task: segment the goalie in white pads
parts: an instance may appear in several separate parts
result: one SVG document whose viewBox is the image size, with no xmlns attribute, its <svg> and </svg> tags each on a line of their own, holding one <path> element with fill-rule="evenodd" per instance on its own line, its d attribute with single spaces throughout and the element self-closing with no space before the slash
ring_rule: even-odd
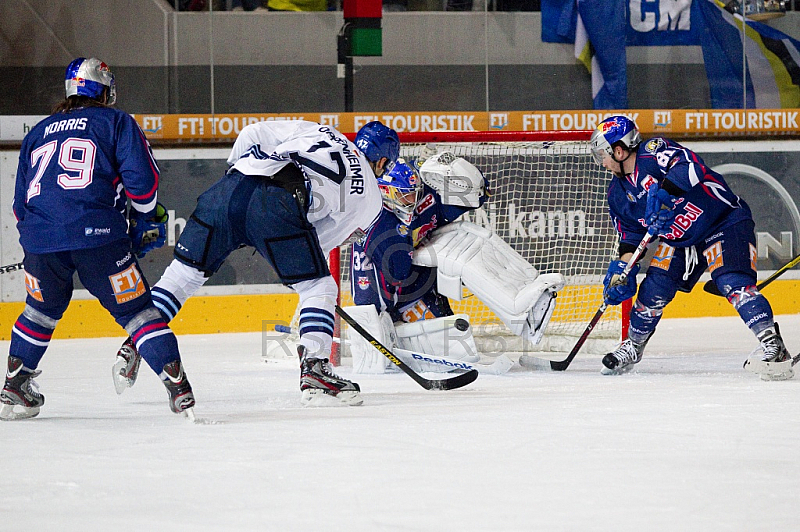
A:
<svg viewBox="0 0 800 532">
<path fill-rule="evenodd" d="M 354 245 L 351 263 L 351 289 L 356 306 L 347 310 L 385 345 L 397 345 L 396 353 L 415 369 L 449 371 L 480 360 L 467 315 L 453 315 L 447 296 L 460 301 L 462 282 L 507 324 L 513 332 L 534 343 L 538 342 L 553 310 L 555 293 L 565 284 L 560 274 L 542 275 L 496 235 L 471 223 L 456 220 L 464 213 L 478 208 L 486 201 L 488 188 L 485 178 L 475 166 L 449 152 L 441 152 L 428 159 L 420 166 L 402 161 L 378 181 L 384 200 L 384 210 L 364 239 Z M 351 340 L 355 372 L 383 373 L 390 366 L 371 345 L 358 338 Z M 512 362 L 502 356 L 502 367 L 493 370 L 507 371 Z"/>
</svg>

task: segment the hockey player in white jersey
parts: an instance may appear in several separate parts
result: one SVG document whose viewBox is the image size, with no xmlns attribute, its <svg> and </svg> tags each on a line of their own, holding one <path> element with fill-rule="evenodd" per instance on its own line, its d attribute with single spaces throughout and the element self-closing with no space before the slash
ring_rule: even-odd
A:
<svg viewBox="0 0 800 532">
<path fill-rule="evenodd" d="M 328 360 L 332 342 L 337 285 L 328 269 L 326 258 L 332 249 L 365 232 L 380 213 L 382 202 L 376 178 L 393 165 L 399 154 L 399 139 L 395 131 L 378 122 L 370 122 L 359 130 L 354 144 L 332 127 L 305 121 L 266 121 L 246 126 L 238 136 L 228 160 L 230 167 L 225 176 L 201 196 L 175 247 L 175 258 L 153 289 L 154 303 L 169 322 L 186 301 L 219 268 L 230 253 L 243 245 L 252 246 L 271 264 L 281 281 L 299 294 L 299 343 L 302 401 L 304 405 L 338 402 L 351 405 L 361 404 L 359 385 L 334 374 Z M 137 353 L 127 341 L 120 350 L 113 374 L 119 393 L 134 382 Z"/>
</svg>

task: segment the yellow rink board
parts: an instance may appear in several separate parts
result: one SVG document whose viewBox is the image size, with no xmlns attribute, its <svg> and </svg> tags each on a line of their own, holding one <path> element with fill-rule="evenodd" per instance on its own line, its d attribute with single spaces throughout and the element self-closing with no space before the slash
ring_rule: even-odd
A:
<svg viewBox="0 0 800 532">
<path fill-rule="evenodd" d="M 205 296 L 190 299 L 170 326 L 178 334 L 205 334 L 225 332 L 256 332 L 264 330 L 273 330 L 275 323 L 288 323 L 293 315 L 298 299 L 296 294 L 264 294 L 257 295 Z M 125 333 L 96 300 L 77 300 L 72 302 L 60 323 L 53 338 L 78 338 L 115 336 L 124 337 Z M 705 293 L 701 282 L 691 294 L 679 293 L 663 314 L 665 318 L 736 316 L 735 312 L 725 299 Z M 777 280 L 765 289 L 764 293 L 769 299 L 775 314 L 800 314 L 800 280 Z M 0 303 L 0 340 L 10 340 L 11 327 L 24 307 L 24 303 Z M 593 305 L 586 309 L 590 317 L 597 308 Z M 458 304 L 453 304 L 454 310 L 459 311 Z M 553 319 L 560 319 L 557 313 Z"/>
</svg>

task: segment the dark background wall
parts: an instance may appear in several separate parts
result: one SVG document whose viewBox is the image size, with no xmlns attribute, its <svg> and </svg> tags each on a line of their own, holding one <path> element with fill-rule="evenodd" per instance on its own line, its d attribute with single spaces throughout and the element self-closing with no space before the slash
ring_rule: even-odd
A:
<svg viewBox="0 0 800 532">
<path fill-rule="evenodd" d="M 63 69 L 75 56 L 97 56 L 110 64 L 118 79 L 120 108 L 132 113 L 336 112 L 344 110 L 344 80 L 337 78 L 336 36 L 342 25 L 341 12 L 298 13 L 254 12 L 177 12 L 166 0 L 118 0 L 102 3 L 89 0 L 3 0 L 0 4 L 0 76 L 7 81 L 0 114 L 45 114 L 63 96 Z M 355 111 L 457 111 L 591 109 L 591 75 L 575 60 L 573 45 L 541 43 L 541 14 L 537 12 L 427 12 L 383 13 L 383 57 L 356 59 L 354 102 Z M 627 48 L 630 108 L 708 108 L 711 104 L 700 47 Z M 800 13 L 791 12 L 769 24 L 793 36 L 800 34 Z"/>
</svg>

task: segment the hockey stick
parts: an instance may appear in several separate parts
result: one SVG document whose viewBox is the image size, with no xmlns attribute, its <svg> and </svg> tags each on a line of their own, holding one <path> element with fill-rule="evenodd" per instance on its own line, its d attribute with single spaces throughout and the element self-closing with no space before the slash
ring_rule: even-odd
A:
<svg viewBox="0 0 800 532">
<path fill-rule="evenodd" d="M 550 368 L 554 371 L 565 371 L 569 366 L 602 316 L 609 304 L 604 300 L 601 305 L 568 356 L 562 361 L 550 361 Z M 631 270 L 644 253 L 647 246 L 655 235 L 649 229 L 645 236 L 639 244 L 620 275 L 615 284 L 619 285 L 625 282 Z"/>
<path fill-rule="evenodd" d="M 448 379 L 436 380 L 426 379 L 418 374 L 379 342 L 350 316 L 338 305 L 336 305 L 336 312 L 343 319 L 365 339 L 400 369 L 418 383 L 422 387 L 429 390 L 447 390 L 456 389 L 467 385 L 476 380 L 479 375 L 478 371 L 473 369 Z"/>
<path fill-rule="evenodd" d="M 761 290 L 787 271 L 800 263 L 800 254 L 793 258 L 793 259 L 777 270 L 770 276 L 756 285 L 757 289 Z M 713 295 L 722 296 L 713 280 L 709 280 L 703 285 L 703 290 Z"/>
<path fill-rule="evenodd" d="M 0 266 L 0 274 L 7 273 L 15 271 L 24 269 L 23 262 L 18 262 L 20 263 L 5 265 L 7 266 Z"/>
</svg>

